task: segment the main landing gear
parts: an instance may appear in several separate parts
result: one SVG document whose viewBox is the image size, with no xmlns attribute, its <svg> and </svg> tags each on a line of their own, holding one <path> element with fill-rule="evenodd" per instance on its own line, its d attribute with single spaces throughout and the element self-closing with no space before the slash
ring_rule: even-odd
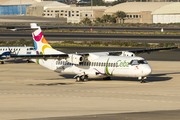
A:
<svg viewBox="0 0 180 120">
<path fill-rule="evenodd" d="M 77 82 L 84 82 L 84 76 L 77 76 L 76 81 Z"/>
<path fill-rule="evenodd" d="M 149 81 L 146 81 L 147 77 L 138 77 L 138 78 L 140 81 L 140 83 L 147 83 Z"/>
<path fill-rule="evenodd" d="M 76 78 L 76 82 L 84 82 L 86 78 L 87 80 L 88 78 L 88 76 L 87 75 L 84 75 L 75 77 Z"/>
<path fill-rule="evenodd" d="M 4 61 L 0 61 L 2 65 L 3 63 L 4 65 Z"/>
<path fill-rule="evenodd" d="M 26 60 L 27 64 L 28 63 L 32 62 L 30 60 Z"/>
</svg>

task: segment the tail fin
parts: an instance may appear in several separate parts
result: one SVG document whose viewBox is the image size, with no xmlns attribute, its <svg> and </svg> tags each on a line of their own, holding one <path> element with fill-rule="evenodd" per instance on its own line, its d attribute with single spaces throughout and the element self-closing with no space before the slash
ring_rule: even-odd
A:
<svg viewBox="0 0 180 120">
<path fill-rule="evenodd" d="M 48 43 L 44 37 L 42 32 L 40 26 L 37 25 L 39 24 L 34 23 L 30 23 L 31 28 L 35 29 L 35 30 L 32 34 L 35 48 L 37 56 L 38 55 L 53 54 L 63 54 L 65 53 L 56 50 L 51 47 L 49 43 Z"/>
</svg>

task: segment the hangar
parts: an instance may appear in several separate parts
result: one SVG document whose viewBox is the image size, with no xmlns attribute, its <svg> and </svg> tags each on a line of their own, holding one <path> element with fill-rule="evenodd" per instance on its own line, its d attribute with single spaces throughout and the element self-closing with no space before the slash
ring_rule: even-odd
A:
<svg viewBox="0 0 180 120">
<path fill-rule="evenodd" d="M 26 7 L 31 6 L 29 5 L 33 4 L 37 2 L 39 2 L 42 0 L 1 0 L 0 3 L 0 15 L 13 15 L 22 14 L 26 14 Z"/>
<path fill-rule="evenodd" d="M 180 3 L 178 2 L 125 2 L 127 3 L 122 3 L 114 6 L 108 9 L 103 13 L 111 15 L 116 12 L 119 11 L 124 11 L 127 15 L 124 21 L 124 23 L 169 23 L 180 22 Z"/>
<path fill-rule="evenodd" d="M 153 12 L 152 11 L 153 19 L 153 23 L 180 23 L 180 3 L 171 3 L 171 4 L 164 6 L 160 8 Z"/>
</svg>

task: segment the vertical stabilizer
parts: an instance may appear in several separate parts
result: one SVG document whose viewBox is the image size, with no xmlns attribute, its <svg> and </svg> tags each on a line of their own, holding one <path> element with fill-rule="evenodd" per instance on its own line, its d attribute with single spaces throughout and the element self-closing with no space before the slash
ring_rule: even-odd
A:
<svg viewBox="0 0 180 120">
<path fill-rule="evenodd" d="M 32 34 L 35 48 L 36 52 L 37 55 L 42 54 L 40 55 L 51 54 L 63 54 L 65 53 L 56 50 L 52 48 L 48 42 L 46 40 L 41 30 L 40 26 L 37 25 L 39 24 L 34 23 L 30 23 L 31 28 L 35 29 L 34 30 L 34 32 Z"/>
</svg>

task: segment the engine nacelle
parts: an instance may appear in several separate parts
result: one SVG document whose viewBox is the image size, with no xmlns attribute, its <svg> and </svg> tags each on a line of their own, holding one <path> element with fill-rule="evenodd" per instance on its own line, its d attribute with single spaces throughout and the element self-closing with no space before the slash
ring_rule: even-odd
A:
<svg viewBox="0 0 180 120">
<path fill-rule="evenodd" d="M 69 56 L 66 60 L 70 63 L 76 64 L 80 64 L 79 63 L 84 61 L 84 57 L 80 56 L 82 55 L 73 54 L 69 54 Z"/>
<path fill-rule="evenodd" d="M 134 53 L 126 51 L 122 51 L 122 54 L 119 56 L 129 56 L 134 57 L 136 55 Z"/>
</svg>

